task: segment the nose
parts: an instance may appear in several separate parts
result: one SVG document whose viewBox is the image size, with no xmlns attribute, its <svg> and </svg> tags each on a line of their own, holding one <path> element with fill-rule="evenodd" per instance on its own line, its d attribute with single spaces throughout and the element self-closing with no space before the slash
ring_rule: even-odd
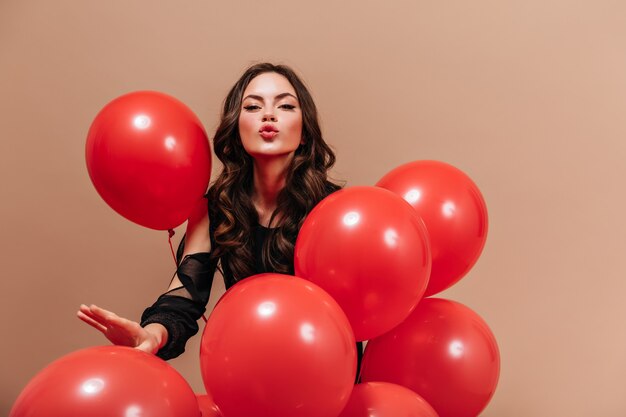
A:
<svg viewBox="0 0 626 417">
<path fill-rule="evenodd" d="M 265 114 L 263 117 L 262 121 L 265 122 L 276 122 L 277 120 L 275 115 L 273 114 Z"/>
</svg>

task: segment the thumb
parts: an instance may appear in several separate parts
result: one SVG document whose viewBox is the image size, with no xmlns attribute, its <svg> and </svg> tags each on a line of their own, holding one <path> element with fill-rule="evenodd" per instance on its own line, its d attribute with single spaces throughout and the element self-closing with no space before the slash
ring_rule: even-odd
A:
<svg viewBox="0 0 626 417">
<path fill-rule="evenodd" d="M 148 338 L 134 348 L 145 352 L 151 354 L 156 354 L 158 350 L 158 346 L 153 341 Z"/>
</svg>

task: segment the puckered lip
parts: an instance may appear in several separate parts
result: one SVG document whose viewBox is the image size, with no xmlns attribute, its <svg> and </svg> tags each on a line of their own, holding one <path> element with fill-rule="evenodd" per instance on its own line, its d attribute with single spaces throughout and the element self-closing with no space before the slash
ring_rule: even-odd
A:
<svg viewBox="0 0 626 417">
<path fill-rule="evenodd" d="M 259 131 L 260 132 L 277 132 L 279 131 L 274 125 L 270 124 L 264 124 Z"/>
</svg>

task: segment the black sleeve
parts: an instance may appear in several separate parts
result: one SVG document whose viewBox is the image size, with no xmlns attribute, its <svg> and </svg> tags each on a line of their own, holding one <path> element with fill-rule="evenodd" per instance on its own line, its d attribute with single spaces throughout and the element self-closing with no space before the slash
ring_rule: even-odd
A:
<svg viewBox="0 0 626 417">
<path fill-rule="evenodd" d="M 161 295 L 152 306 L 148 307 L 141 316 L 141 327 L 151 323 L 160 323 L 168 330 L 168 342 L 157 352 L 157 356 L 166 360 L 174 358 L 184 352 L 187 340 L 198 332 L 197 320 L 202 316 L 206 309 L 206 305 L 209 299 L 214 275 L 217 265 L 217 259 L 212 259 L 209 252 L 187 255 L 179 264 L 176 273 L 183 285 L 173 289 Z M 184 247 L 184 237 L 179 246 L 177 260 L 179 260 Z"/>
</svg>

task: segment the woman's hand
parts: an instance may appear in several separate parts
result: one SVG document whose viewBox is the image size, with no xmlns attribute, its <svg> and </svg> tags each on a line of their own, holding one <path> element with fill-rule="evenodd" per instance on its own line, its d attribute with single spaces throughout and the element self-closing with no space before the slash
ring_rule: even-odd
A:
<svg viewBox="0 0 626 417">
<path fill-rule="evenodd" d="M 150 353 L 154 354 L 167 342 L 168 336 L 167 329 L 159 323 L 152 323 L 142 328 L 139 323 L 120 317 L 112 312 L 93 305 L 89 306 L 81 305 L 77 315 L 80 319 L 105 335 L 106 338 L 114 344 L 132 347 Z M 188 219 L 185 248 L 183 258 L 188 254 L 200 252 L 210 252 L 211 248 L 210 242 L 208 210 L 206 198 L 201 198 Z M 183 286 L 176 274 L 170 285 L 169 290 Z"/>
<path fill-rule="evenodd" d="M 120 345 L 132 347 L 150 353 L 154 354 L 167 342 L 167 331 L 164 326 L 156 323 L 149 324 L 144 328 L 138 323 L 121 317 L 110 311 L 98 307 L 94 305 L 88 306 L 82 304 L 77 314 L 78 318 L 103 333 L 107 339 L 116 345 Z"/>
</svg>

